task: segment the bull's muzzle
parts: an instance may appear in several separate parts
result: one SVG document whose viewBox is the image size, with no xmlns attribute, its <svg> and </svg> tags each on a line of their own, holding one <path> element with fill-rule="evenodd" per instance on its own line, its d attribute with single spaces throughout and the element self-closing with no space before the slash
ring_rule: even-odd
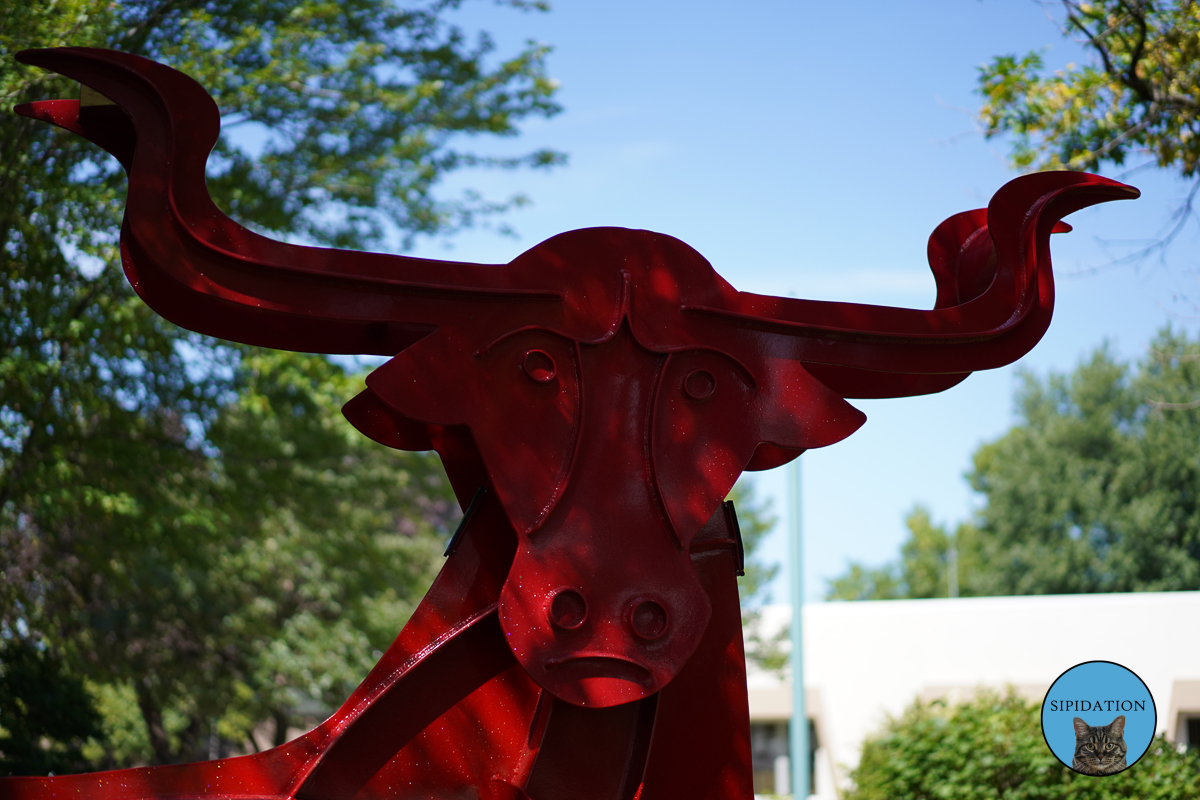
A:
<svg viewBox="0 0 1200 800">
<path fill-rule="evenodd" d="M 580 537 L 541 535 L 523 540 L 500 598 L 501 623 L 510 646 L 523 668 L 542 686 L 560 699 L 580 706 L 605 707 L 633 701 L 657 692 L 677 674 L 696 648 L 711 614 L 710 600 L 696 577 L 690 556 L 657 530 L 630 549 L 627 536 L 615 535 L 619 543 Z"/>
</svg>

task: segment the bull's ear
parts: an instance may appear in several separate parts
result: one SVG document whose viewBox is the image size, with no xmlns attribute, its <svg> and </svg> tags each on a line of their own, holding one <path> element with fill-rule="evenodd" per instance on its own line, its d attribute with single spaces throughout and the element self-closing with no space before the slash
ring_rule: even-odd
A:
<svg viewBox="0 0 1200 800">
<path fill-rule="evenodd" d="M 465 425 L 470 429 L 493 486 L 517 533 L 528 533 L 538 527 L 557 503 L 567 482 L 580 427 L 580 380 L 575 342 L 538 330 L 522 331 L 481 347 L 452 330 L 439 329 L 371 373 L 366 380 L 371 391 L 384 403 L 409 418 L 434 425 Z"/>
<path fill-rule="evenodd" d="M 831 444 L 853 433 L 865 420 L 865 416 L 806 372 L 800 364 L 788 359 L 766 359 L 755 367 L 755 375 L 732 360 L 709 350 L 672 354 L 664 370 L 656 398 L 652 451 L 655 483 L 673 527 L 684 546 L 706 522 L 746 467 L 767 468 L 786 462 L 797 451 Z"/>
<path fill-rule="evenodd" d="M 759 444 L 755 450 L 750 460 L 745 467 L 744 471 L 761 471 L 775 468 L 787 464 L 803 454 L 803 449 L 782 448 L 765 442 Z"/>
<path fill-rule="evenodd" d="M 849 436 L 865 423 L 866 415 L 811 375 L 799 362 L 783 358 L 768 358 L 766 364 L 762 390 L 757 394 L 760 404 L 755 410 L 760 420 L 760 441 L 785 449 L 800 450 L 831 445 Z"/>
<path fill-rule="evenodd" d="M 379 443 L 393 448 L 412 451 L 424 451 L 434 449 L 427 425 L 402 415 L 380 399 L 372 389 L 368 388 L 343 405 L 342 415 L 361 433 Z"/>
<path fill-rule="evenodd" d="M 367 388 L 344 405 L 342 411 L 347 420 L 359 431 L 378 443 L 398 449 L 414 451 L 434 450 L 439 454 L 461 508 L 465 511 L 481 487 L 490 483 L 473 438 L 464 426 L 432 425 L 409 418 L 386 403 L 371 389 Z"/>
</svg>

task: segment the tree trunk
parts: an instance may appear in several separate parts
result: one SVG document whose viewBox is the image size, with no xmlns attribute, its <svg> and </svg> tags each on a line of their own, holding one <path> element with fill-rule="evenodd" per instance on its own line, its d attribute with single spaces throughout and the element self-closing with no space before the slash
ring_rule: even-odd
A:
<svg viewBox="0 0 1200 800">
<path fill-rule="evenodd" d="M 273 714 L 274 725 L 273 746 L 278 747 L 284 745 L 288 740 L 287 732 L 289 720 L 286 711 L 280 710 L 276 710 Z"/>
<path fill-rule="evenodd" d="M 144 681 L 138 681 L 136 685 L 136 692 L 139 708 L 146 725 L 150 743 L 157 764 L 168 764 L 173 763 L 175 759 L 163 723 L 161 709 L 153 697 L 149 688 Z"/>
</svg>

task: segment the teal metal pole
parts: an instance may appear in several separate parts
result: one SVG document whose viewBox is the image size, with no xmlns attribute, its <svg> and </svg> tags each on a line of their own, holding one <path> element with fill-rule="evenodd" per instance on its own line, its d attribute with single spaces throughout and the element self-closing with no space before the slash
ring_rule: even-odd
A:
<svg viewBox="0 0 1200 800">
<path fill-rule="evenodd" d="M 809 795 L 810 780 L 809 769 L 809 728 L 805 705 L 803 658 L 803 637 L 802 614 L 804 595 L 802 545 L 801 459 L 797 458 L 788 465 L 789 533 L 789 568 L 792 610 L 791 633 L 791 670 L 793 693 L 793 707 L 789 734 L 792 772 L 792 791 L 795 798 L 805 800 Z"/>
</svg>

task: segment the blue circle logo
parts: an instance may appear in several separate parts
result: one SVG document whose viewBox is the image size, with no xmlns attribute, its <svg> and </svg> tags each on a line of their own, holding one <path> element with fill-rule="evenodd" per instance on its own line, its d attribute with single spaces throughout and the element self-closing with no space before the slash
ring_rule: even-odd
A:
<svg viewBox="0 0 1200 800">
<path fill-rule="evenodd" d="M 1062 673 L 1051 686 L 1042 704 L 1041 717 L 1042 730 L 1046 743 L 1060 762 L 1081 774 L 1099 776 L 1115 775 L 1137 762 L 1149 747 L 1157 725 L 1157 715 L 1154 701 L 1146 685 L 1135 673 L 1123 666 L 1110 661 L 1089 661 L 1077 665 Z"/>
</svg>

